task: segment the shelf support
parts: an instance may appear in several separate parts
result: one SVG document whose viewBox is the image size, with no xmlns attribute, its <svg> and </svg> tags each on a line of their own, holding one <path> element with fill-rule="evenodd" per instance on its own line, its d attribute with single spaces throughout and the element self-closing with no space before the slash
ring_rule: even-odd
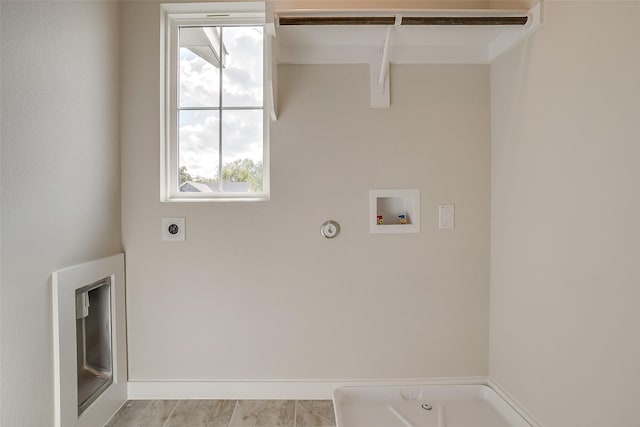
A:
<svg viewBox="0 0 640 427">
<path fill-rule="evenodd" d="M 265 35 L 265 45 L 267 54 L 265 56 L 265 72 L 266 90 L 267 92 L 265 97 L 267 101 L 265 107 L 269 109 L 271 120 L 276 121 L 278 109 L 277 90 L 278 77 L 277 72 L 277 44 L 274 36 L 266 32 Z"/>
<path fill-rule="evenodd" d="M 266 5 L 265 42 L 265 74 L 266 88 L 267 92 L 266 97 L 268 101 L 267 105 L 269 109 L 269 113 L 272 121 L 276 121 L 278 112 L 278 101 L 277 97 L 278 87 L 278 76 L 277 72 L 278 60 L 278 44 L 276 40 L 276 30 L 274 8 L 270 1 Z"/>
<path fill-rule="evenodd" d="M 389 43 L 391 36 L 391 26 L 388 26 L 386 34 L 385 41 L 383 45 L 382 54 L 381 64 L 378 81 L 379 89 L 381 93 L 385 93 L 385 84 L 388 80 L 388 76 L 389 60 L 388 58 L 389 54 Z"/>
<path fill-rule="evenodd" d="M 370 67 L 371 77 L 370 75 L 371 105 L 374 108 L 386 108 L 390 106 L 389 62 L 390 41 L 392 33 L 392 26 L 388 26 L 380 57 L 376 57 L 371 62 Z M 400 15 L 396 15 L 394 26 L 400 25 L 402 19 Z"/>
</svg>

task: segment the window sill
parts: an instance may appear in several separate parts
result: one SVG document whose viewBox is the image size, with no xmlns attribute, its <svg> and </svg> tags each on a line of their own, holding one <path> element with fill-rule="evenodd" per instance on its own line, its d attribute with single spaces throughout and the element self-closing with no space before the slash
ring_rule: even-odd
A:
<svg viewBox="0 0 640 427">
<path fill-rule="evenodd" d="M 177 197 L 165 198 L 161 200 L 161 202 L 174 203 L 180 203 L 187 202 L 185 203 L 212 202 L 214 203 L 219 202 L 265 202 L 270 200 L 270 195 L 260 195 L 262 196 L 250 197 L 217 197 L 213 198 L 201 197 L 196 198 L 182 197 Z"/>
</svg>

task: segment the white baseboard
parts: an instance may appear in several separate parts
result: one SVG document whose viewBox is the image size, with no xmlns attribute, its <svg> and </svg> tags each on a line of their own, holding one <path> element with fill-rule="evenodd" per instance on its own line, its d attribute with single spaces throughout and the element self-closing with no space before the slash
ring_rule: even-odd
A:
<svg viewBox="0 0 640 427">
<path fill-rule="evenodd" d="M 543 427 L 521 404 L 507 392 L 502 387 L 502 386 L 489 376 L 487 384 L 490 387 L 506 402 L 517 412 L 533 427 Z"/>
<path fill-rule="evenodd" d="M 441 385 L 485 385 L 490 387 L 533 427 L 543 427 L 522 405 L 507 392 L 492 377 L 474 377 L 414 378 L 382 379 L 339 379 L 317 380 L 226 380 L 222 381 L 194 380 L 129 380 L 127 386 L 128 400 L 158 400 L 217 399 L 276 400 L 286 399 L 291 400 L 327 400 L 332 399 L 333 392 L 337 387 L 352 386 L 364 386 Z"/>
<path fill-rule="evenodd" d="M 489 378 L 485 377 L 449 377 L 444 378 L 376 379 L 342 379 L 320 380 L 237 380 L 215 381 L 187 380 L 129 380 L 128 385 L 128 396 L 129 400 L 186 399 L 235 399 L 260 400 L 279 399 L 302 400 L 331 399 L 334 390 L 339 387 L 348 386 L 388 386 L 411 385 L 441 385 L 474 384 L 488 385 Z"/>
</svg>

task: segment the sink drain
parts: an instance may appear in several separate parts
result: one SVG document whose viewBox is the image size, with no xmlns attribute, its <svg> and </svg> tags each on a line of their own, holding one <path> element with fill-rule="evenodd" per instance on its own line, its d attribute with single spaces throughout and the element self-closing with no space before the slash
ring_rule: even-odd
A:
<svg viewBox="0 0 640 427">
<path fill-rule="evenodd" d="M 431 405 L 427 403 L 424 403 L 421 405 L 422 409 L 429 411 L 432 410 L 432 405 Z"/>
</svg>

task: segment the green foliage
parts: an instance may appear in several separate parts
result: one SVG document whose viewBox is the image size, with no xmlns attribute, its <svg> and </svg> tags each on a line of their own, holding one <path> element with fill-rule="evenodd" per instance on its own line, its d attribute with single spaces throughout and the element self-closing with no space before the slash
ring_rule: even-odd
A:
<svg viewBox="0 0 640 427">
<path fill-rule="evenodd" d="M 181 185 L 186 182 L 189 181 L 193 181 L 193 177 L 188 173 L 186 166 L 181 166 L 179 170 L 180 175 L 179 178 L 179 185 Z"/>
<path fill-rule="evenodd" d="M 223 166 L 222 173 L 222 180 L 229 182 L 249 182 L 250 186 L 250 191 L 259 192 L 263 190 L 263 162 L 255 163 L 253 160 L 244 158 L 228 163 Z M 219 176 L 214 179 L 197 176 L 192 176 L 188 171 L 186 166 L 181 166 L 179 170 L 180 176 L 179 186 L 188 181 L 199 183 L 209 183 L 219 181 Z"/>
<path fill-rule="evenodd" d="M 239 182 L 250 182 L 250 191 L 259 192 L 263 190 L 263 162 L 254 163 L 252 159 L 241 159 L 225 164 L 222 171 L 222 181 Z"/>
<path fill-rule="evenodd" d="M 181 166 L 179 172 L 180 170 L 180 179 L 179 186 L 188 181 L 192 182 L 201 183 L 207 183 L 216 182 L 216 179 L 203 177 L 198 175 L 194 176 L 190 174 L 185 166 Z"/>
</svg>

